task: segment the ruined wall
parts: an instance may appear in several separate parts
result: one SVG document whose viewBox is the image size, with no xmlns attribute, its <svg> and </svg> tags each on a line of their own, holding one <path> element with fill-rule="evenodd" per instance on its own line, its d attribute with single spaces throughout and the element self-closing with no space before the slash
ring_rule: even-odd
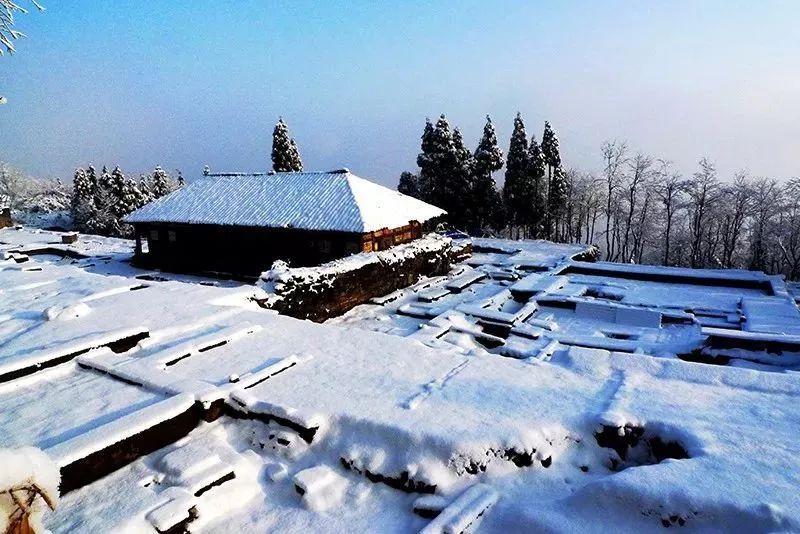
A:
<svg viewBox="0 0 800 534">
<path fill-rule="evenodd" d="M 454 247 L 450 239 L 435 234 L 431 234 L 416 241 L 379 252 L 358 254 L 315 267 L 290 268 L 282 262 L 276 262 L 272 269 L 261 275 L 258 285 L 269 293 L 267 298 L 259 300 L 259 304 L 289 316 L 321 322 L 332 317 L 340 315 L 374 297 L 381 296 L 414 283 L 422 277 L 446 274 L 457 256 L 469 253 L 462 247 Z"/>
<path fill-rule="evenodd" d="M 5 207 L 0 209 L 0 228 L 9 227 L 13 226 L 13 222 L 12 220 L 10 208 Z"/>
</svg>

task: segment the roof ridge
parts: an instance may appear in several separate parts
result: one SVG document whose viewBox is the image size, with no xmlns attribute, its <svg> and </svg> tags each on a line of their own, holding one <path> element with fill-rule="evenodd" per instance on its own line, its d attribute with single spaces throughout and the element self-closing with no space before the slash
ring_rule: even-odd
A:
<svg viewBox="0 0 800 534">
<path fill-rule="evenodd" d="M 322 170 L 310 171 L 276 171 L 272 170 L 268 171 L 242 172 L 237 171 L 225 172 L 212 172 L 206 173 L 202 176 L 220 177 L 251 176 L 260 176 L 275 175 L 279 174 L 283 175 L 296 174 L 352 174 L 348 168 L 340 168 L 326 171 Z"/>
<path fill-rule="evenodd" d="M 347 190 L 358 212 L 358 216 L 361 226 L 361 230 L 363 233 L 366 229 L 366 225 L 364 213 L 361 205 L 353 189 L 351 182 L 351 178 L 359 178 L 348 171 L 344 176 L 344 180 L 347 186 Z"/>
</svg>

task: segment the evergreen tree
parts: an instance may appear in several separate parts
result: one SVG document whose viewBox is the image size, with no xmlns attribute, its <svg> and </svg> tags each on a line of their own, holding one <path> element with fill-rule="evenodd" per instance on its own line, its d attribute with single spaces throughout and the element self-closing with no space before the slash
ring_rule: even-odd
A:
<svg viewBox="0 0 800 534">
<path fill-rule="evenodd" d="M 138 187 L 144 199 L 144 205 L 155 200 L 155 196 L 153 194 L 151 190 L 151 177 L 144 175 L 141 175 L 139 180 Z"/>
<path fill-rule="evenodd" d="M 95 168 L 90 164 L 86 171 L 87 180 L 88 178 L 93 194 L 95 194 L 99 185 L 99 181 L 96 172 Z"/>
<path fill-rule="evenodd" d="M 566 195 L 558 192 L 553 193 L 553 181 L 555 176 L 556 170 L 561 167 L 561 161 L 558 138 L 547 120 L 544 126 L 541 148 L 544 158 L 547 170 L 547 204 L 548 208 L 545 219 L 545 232 L 548 239 L 552 238 L 558 223 L 557 217 L 563 210 L 563 205 L 566 201 Z M 558 180 L 565 181 L 562 170 L 562 175 Z M 565 183 L 556 185 L 559 187 L 565 187 Z M 554 199 L 551 201 L 551 195 Z"/>
<path fill-rule="evenodd" d="M 528 160 L 528 145 L 524 122 L 520 113 L 517 113 L 514 123 L 506 165 L 505 182 L 503 191 L 505 204 L 507 209 L 507 216 L 512 227 L 525 223 L 526 211 L 530 201 L 527 184 L 529 167 Z M 519 238 L 519 228 L 517 228 L 517 235 Z"/>
<path fill-rule="evenodd" d="M 456 127 L 453 131 L 452 155 L 453 167 L 448 177 L 445 185 L 450 215 L 450 222 L 457 228 L 468 228 L 473 217 L 474 219 L 472 206 L 470 206 L 470 191 L 472 190 L 475 165 L 475 160 L 470 150 L 466 147 L 460 130 Z"/>
<path fill-rule="evenodd" d="M 530 215 L 527 219 L 527 222 L 530 226 L 532 237 L 538 238 L 545 234 L 544 226 L 546 219 L 547 201 L 546 166 L 544 156 L 534 136 L 532 136 L 529 146 L 528 154 L 529 164 L 529 181 L 532 188 L 531 197 Z"/>
<path fill-rule="evenodd" d="M 427 202 L 431 202 L 432 198 L 433 184 L 434 164 L 433 125 L 428 117 L 426 122 L 423 133 L 421 137 L 421 151 L 417 157 L 417 164 L 420 169 L 419 178 L 419 186 L 420 196 L 419 198 Z"/>
<path fill-rule="evenodd" d="M 80 231 L 85 231 L 87 227 L 87 222 L 92 219 L 94 212 L 94 190 L 95 184 L 92 183 L 91 179 L 83 168 L 78 168 L 75 172 L 73 180 L 73 193 L 71 201 L 71 213 L 75 227 Z"/>
<path fill-rule="evenodd" d="M 549 174 L 561 165 L 561 160 L 560 155 L 558 138 L 552 129 L 549 122 L 545 120 L 544 130 L 542 140 L 541 149 L 547 166 Z"/>
<path fill-rule="evenodd" d="M 155 199 L 165 196 L 176 189 L 176 185 L 172 179 L 162 167 L 156 165 L 151 178 L 149 181 L 149 189 L 152 196 Z"/>
<path fill-rule="evenodd" d="M 275 127 L 273 133 L 273 142 L 271 155 L 273 164 L 273 170 L 276 172 L 282 172 L 303 171 L 302 163 L 296 143 L 289 135 L 288 127 L 281 117 Z"/>
<path fill-rule="evenodd" d="M 119 166 L 116 166 L 105 182 L 107 191 L 110 199 L 109 212 L 117 218 L 127 213 L 125 210 L 127 207 L 126 202 L 130 199 L 124 198 L 128 192 L 126 189 L 126 179 Z"/>
<path fill-rule="evenodd" d="M 112 178 L 105 165 L 103 167 L 99 178 L 91 165 L 87 171 L 87 174 L 96 185 L 93 189 L 94 209 L 92 213 L 92 217 L 86 222 L 87 231 L 102 235 L 110 235 L 114 233 L 115 228 L 113 222 L 115 218 L 111 211 L 114 203 L 111 184 Z"/>
<path fill-rule="evenodd" d="M 495 129 L 490 117 L 487 115 L 482 137 L 477 147 L 474 155 L 475 161 L 475 171 L 476 175 L 484 175 L 488 173 L 496 172 L 502 168 L 504 163 L 502 150 L 498 145 Z"/>
<path fill-rule="evenodd" d="M 401 174 L 397 190 L 401 193 L 412 197 L 422 199 L 419 180 L 418 176 L 410 172 L 404 171 Z"/>
<path fill-rule="evenodd" d="M 449 212 L 449 208 L 452 202 L 450 183 L 455 169 L 456 159 L 456 154 L 453 142 L 453 136 L 448 121 L 443 113 L 437 121 L 433 131 L 432 140 L 432 169 L 430 186 L 431 190 L 431 203 Z"/>
<path fill-rule="evenodd" d="M 474 175 L 468 205 L 471 209 L 471 231 L 479 230 L 488 224 L 496 228 L 496 223 L 503 219 L 501 198 L 496 186 L 492 173 L 501 169 L 503 165 L 503 153 L 498 144 L 495 130 L 490 117 L 487 115 L 482 137 L 474 154 Z M 494 213 L 499 209 L 501 213 Z"/>
</svg>

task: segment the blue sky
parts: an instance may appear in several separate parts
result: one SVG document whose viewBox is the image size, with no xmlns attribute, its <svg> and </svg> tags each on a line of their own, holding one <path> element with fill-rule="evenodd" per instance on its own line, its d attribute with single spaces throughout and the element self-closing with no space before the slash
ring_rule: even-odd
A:
<svg viewBox="0 0 800 534">
<path fill-rule="evenodd" d="M 0 108 L 0 158 L 37 175 L 69 177 L 76 165 L 118 165 L 135 175 L 159 164 L 195 177 L 206 163 L 214 170 L 268 169 L 272 127 L 280 114 L 287 120 L 308 169 L 347 168 L 393 186 L 402 170 L 413 170 L 425 117 L 445 113 L 474 149 L 487 113 L 493 117 L 505 151 L 514 114 L 521 110 L 531 133 L 539 134 L 544 120 L 550 120 L 559 135 L 566 165 L 591 170 L 601 167 L 599 146 L 605 138 L 625 138 L 632 147 L 674 161 L 679 170 L 690 174 L 701 156 L 714 158 L 724 178 L 738 168 L 783 179 L 800 173 L 800 41 L 797 35 L 800 1 L 650 1 L 390 2 L 220 1 L 190 0 L 121 2 L 117 1 L 43 0 L 48 11 L 18 16 L 18 27 L 29 35 L 18 43 L 18 54 L 0 58 L 0 91 L 10 102 Z"/>
</svg>

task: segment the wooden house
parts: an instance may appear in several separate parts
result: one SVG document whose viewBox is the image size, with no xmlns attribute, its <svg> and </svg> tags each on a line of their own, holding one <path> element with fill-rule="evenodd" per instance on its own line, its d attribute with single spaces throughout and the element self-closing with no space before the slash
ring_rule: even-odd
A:
<svg viewBox="0 0 800 534">
<path fill-rule="evenodd" d="M 135 227 L 137 263 L 144 265 L 180 272 L 216 272 L 252 276 L 268 269 L 275 260 L 282 259 L 294 266 L 314 265 L 363 251 L 377 251 L 421 237 L 424 227 L 446 213 L 441 209 L 354 175 L 345 169 L 330 172 L 236 173 L 207 174 L 182 188 L 131 213 L 125 220 Z"/>
</svg>

